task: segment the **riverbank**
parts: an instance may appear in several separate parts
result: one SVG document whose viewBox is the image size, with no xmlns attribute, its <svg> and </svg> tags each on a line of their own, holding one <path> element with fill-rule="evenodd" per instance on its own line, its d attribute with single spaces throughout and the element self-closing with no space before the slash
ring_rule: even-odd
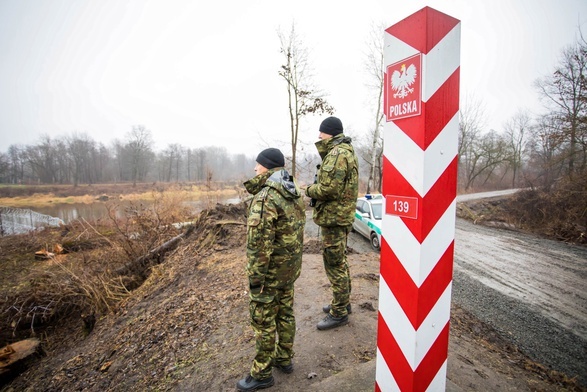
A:
<svg viewBox="0 0 587 392">
<path fill-rule="evenodd" d="M 239 185 L 231 183 L 208 183 L 204 184 L 188 183 L 138 183 L 134 185 L 130 183 L 118 183 L 114 184 L 100 184 L 75 186 L 69 185 L 0 185 L 0 206 L 20 208 L 34 208 L 62 204 L 89 204 L 101 201 L 135 201 L 139 200 L 152 201 L 164 192 L 172 192 L 188 200 L 197 200 L 205 198 L 214 199 L 227 199 L 233 197 L 238 197 L 243 188 Z"/>
</svg>

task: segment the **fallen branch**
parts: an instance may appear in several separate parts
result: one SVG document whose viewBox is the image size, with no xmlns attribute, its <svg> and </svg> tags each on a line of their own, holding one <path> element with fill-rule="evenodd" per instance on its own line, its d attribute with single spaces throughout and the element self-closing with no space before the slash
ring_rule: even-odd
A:
<svg viewBox="0 0 587 392">
<path fill-rule="evenodd" d="M 195 225 L 189 225 L 186 231 L 172 238 L 161 245 L 151 250 L 146 254 L 117 269 L 115 272 L 116 275 L 124 275 L 129 271 L 134 270 L 138 267 L 145 267 L 147 263 L 151 260 L 164 254 L 172 250 L 178 245 L 181 240 L 186 238 L 190 236 L 195 229 Z"/>
<path fill-rule="evenodd" d="M 12 372 L 26 367 L 29 358 L 34 358 L 33 356 L 41 355 L 43 354 L 39 339 L 33 338 L 13 343 L 1 349 L 0 362 L 0 380 Z"/>
<path fill-rule="evenodd" d="M 246 224 L 246 222 L 237 221 L 231 220 L 223 220 L 219 221 L 216 221 L 215 224 L 218 225 L 241 225 L 245 226 Z"/>
</svg>

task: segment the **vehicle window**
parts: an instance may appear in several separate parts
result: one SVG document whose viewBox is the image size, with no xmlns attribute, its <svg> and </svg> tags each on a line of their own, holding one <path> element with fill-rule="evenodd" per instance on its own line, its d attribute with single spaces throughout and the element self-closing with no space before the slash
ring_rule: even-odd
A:
<svg viewBox="0 0 587 392">
<path fill-rule="evenodd" d="M 370 214 L 369 204 L 367 202 L 363 202 L 361 212 Z"/>
<path fill-rule="evenodd" d="M 382 219 L 382 204 L 372 204 L 371 206 L 373 211 L 374 219 Z"/>
<path fill-rule="evenodd" d="M 357 201 L 356 205 L 356 209 L 360 212 L 362 212 L 363 201 Z"/>
</svg>

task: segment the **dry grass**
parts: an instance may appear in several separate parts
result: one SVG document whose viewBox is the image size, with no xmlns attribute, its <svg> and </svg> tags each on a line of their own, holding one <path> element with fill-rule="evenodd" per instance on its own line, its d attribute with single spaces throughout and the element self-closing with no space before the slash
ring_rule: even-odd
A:
<svg viewBox="0 0 587 392">
<path fill-rule="evenodd" d="M 587 172 L 572 179 L 562 180 L 549 190 L 537 189 L 531 189 L 519 192 L 502 206 L 504 215 L 508 217 L 508 221 L 523 230 L 565 242 L 580 244 L 587 244 Z"/>
<path fill-rule="evenodd" d="M 172 223 L 193 221 L 196 217 L 184 202 L 189 193 L 178 191 L 153 191 L 150 195 L 152 201 L 148 206 L 140 202 L 132 202 L 123 210 L 123 219 L 116 219 L 116 210 L 121 207 L 114 203 L 110 205 L 111 219 L 97 226 L 84 221 L 75 221 L 63 227 L 24 235 L 4 237 L 0 239 L 0 345 L 41 332 L 43 328 L 69 316 L 94 315 L 104 314 L 147 278 L 153 266 L 163 259 L 164 253 L 144 258 L 150 251 L 186 230 L 184 227 L 176 227 Z M 203 212 L 197 220 L 201 246 L 209 245 L 220 229 L 202 224 L 209 213 Z M 65 252 L 45 260 L 35 260 L 35 252 L 42 249 L 52 251 L 56 243 L 62 246 Z M 142 257 L 143 261 L 139 265 L 133 262 Z"/>
<path fill-rule="evenodd" d="M 560 181 L 550 189 L 533 188 L 520 191 L 510 197 L 501 197 L 477 200 L 459 204 L 457 210 L 457 216 L 479 223 L 514 229 L 565 242 L 587 245 L 587 172 L 570 180 L 566 179 Z"/>
</svg>

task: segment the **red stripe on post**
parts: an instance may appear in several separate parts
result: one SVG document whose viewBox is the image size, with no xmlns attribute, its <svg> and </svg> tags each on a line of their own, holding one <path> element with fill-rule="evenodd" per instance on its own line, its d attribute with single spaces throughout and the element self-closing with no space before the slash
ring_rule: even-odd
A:
<svg viewBox="0 0 587 392">
<path fill-rule="evenodd" d="M 419 288 L 417 287 L 399 259 L 383 238 L 381 249 L 381 257 L 386 259 L 386 263 L 381 264 L 380 273 L 415 330 L 419 329 L 422 323 L 436 304 L 439 298 L 452 281 L 454 245 L 454 241 L 451 243 L 435 266 Z"/>
<path fill-rule="evenodd" d="M 429 7 L 425 7 L 385 30 L 386 32 L 411 46 L 420 52 L 426 54 L 440 42 L 460 21 Z"/>
<path fill-rule="evenodd" d="M 385 174 L 384 180 L 382 186 L 382 191 L 383 195 L 392 194 L 410 197 L 418 198 L 418 219 L 400 218 L 421 244 L 456 197 L 456 189 L 457 165 L 458 161 L 456 156 L 425 196 L 423 199 L 412 186 L 387 158 L 383 156 L 383 170 Z"/>
<path fill-rule="evenodd" d="M 392 121 L 398 127 L 423 150 L 427 149 L 459 110 L 459 104 L 460 66 L 426 102 L 422 102 L 421 115 Z"/>
<path fill-rule="evenodd" d="M 387 325 L 380 312 L 379 314 L 378 319 L 378 342 L 384 341 L 386 343 L 378 347 L 386 363 L 401 391 L 406 391 L 410 390 L 414 384 L 414 373 L 406 359 L 402 351 Z"/>
</svg>

